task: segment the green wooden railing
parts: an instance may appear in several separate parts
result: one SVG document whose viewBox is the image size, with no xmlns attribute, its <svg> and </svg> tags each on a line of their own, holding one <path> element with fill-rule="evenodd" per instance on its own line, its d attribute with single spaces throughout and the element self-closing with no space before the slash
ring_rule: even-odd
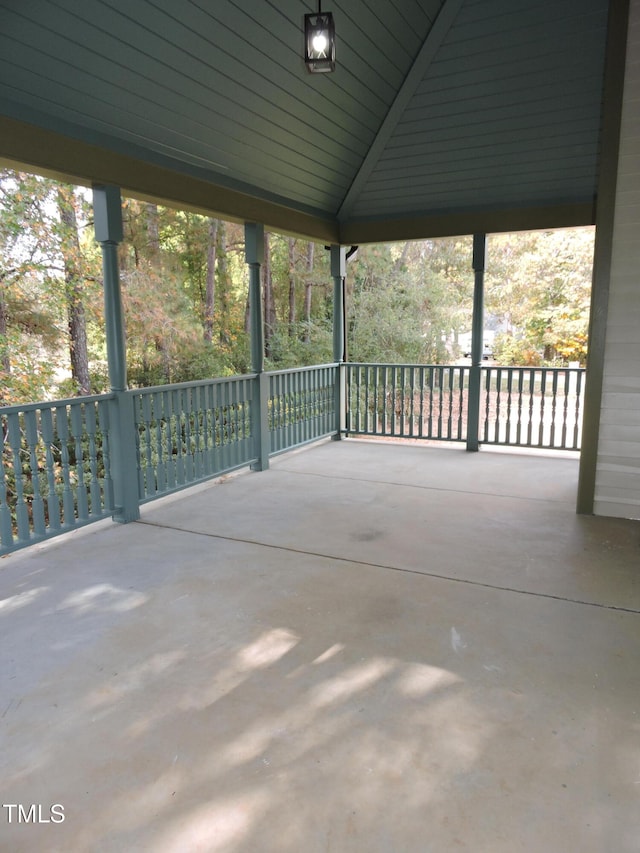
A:
<svg viewBox="0 0 640 853">
<path fill-rule="evenodd" d="M 583 368 L 524 368 L 487 366 L 482 368 L 482 388 L 479 435 L 480 442 L 486 444 L 541 448 L 553 450 L 579 450 L 581 441 L 585 372 Z"/>
<path fill-rule="evenodd" d="M 536 368 L 484 366 L 480 368 L 481 391 L 479 408 L 475 413 L 469 409 L 469 391 L 472 368 L 468 366 L 373 364 L 346 364 L 347 384 L 347 434 L 467 442 L 471 420 L 475 416 L 479 443 L 561 450 L 580 450 L 585 371 L 581 368 Z"/>
<path fill-rule="evenodd" d="M 273 372 L 269 372 L 269 413 L 270 449 L 271 453 L 277 453 L 337 432 L 336 410 L 338 373 L 339 367 L 335 364 L 329 364 L 304 368 Z"/>
<path fill-rule="evenodd" d="M 0 474 L 0 529 L 1 553 L 39 541 L 111 515 L 115 510 L 113 485 L 111 474 L 111 439 L 110 420 L 113 394 L 0 408 L 0 426 L 2 430 L 2 470 Z"/>
<path fill-rule="evenodd" d="M 112 515 L 121 520 L 134 519 L 142 503 L 244 466 L 266 467 L 268 456 L 341 431 L 348 434 L 463 442 L 467 439 L 471 417 L 477 418 L 477 433 L 480 443 L 579 450 L 585 370 L 573 368 L 524 368 L 482 367 L 480 405 L 475 415 L 469 411 L 469 384 L 472 368 L 467 366 L 363 364 L 340 365 L 333 364 L 135 390 L 120 393 L 0 408 L 3 465 L 0 477 L 0 553 L 6 553 Z M 339 424 L 344 401 L 346 424 Z"/>
<path fill-rule="evenodd" d="M 256 449 L 252 434 L 253 404 L 256 374 L 237 377 L 132 390 L 134 402 L 138 466 L 138 489 L 140 501 L 144 502 L 184 487 L 256 462 Z"/>
<path fill-rule="evenodd" d="M 266 402 L 267 456 L 337 432 L 338 365 L 323 365 L 314 367 L 172 385 L 132 390 L 122 393 L 0 408 L 3 465 L 0 477 L 0 555 L 111 515 L 126 516 L 114 495 L 132 494 L 135 507 L 161 496 L 248 465 L 259 465 L 261 449 L 260 407 L 256 404 L 262 382 L 269 389 Z M 122 471 L 122 448 L 126 444 L 132 448 L 130 470 Z M 136 481 L 133 489 L 117 488 L 118 477 Z M 132 424 L 123 436 L 121 423 Z"/>
<path fill-rule="evenodd" d="M 348 434 L 453 441 L 466 441 L 466 405 L 468 393 L 469 368 L 437 365 L 408 365 L 350 363 L 346 365 L 347 379 L 347 419 L 346 430 Z"/>
</svg>

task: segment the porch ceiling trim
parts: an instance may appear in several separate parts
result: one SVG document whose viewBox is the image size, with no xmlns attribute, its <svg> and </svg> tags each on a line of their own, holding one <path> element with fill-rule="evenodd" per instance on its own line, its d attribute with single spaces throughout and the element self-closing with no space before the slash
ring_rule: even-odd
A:
<svg viewBox="0 0 640 853">
<path fill-rule="evenodd" d="M 277 231 L 329 243 L 340 242 L 337 222 L 230 188 L 218 185 L 202 177 L 187 174 L 185 170 L 155 164 L 98 145 L 94 145 L 0 114 L 0 136 L 2 140 L 0 166 L 26 171 L 36 169 L 42 174 L 55 179 L 88 186 L 94 183 L 119 185 L 124 195 L 188 209 L 203 214 L 240 222 L 264 222 Z"/>
</svg>

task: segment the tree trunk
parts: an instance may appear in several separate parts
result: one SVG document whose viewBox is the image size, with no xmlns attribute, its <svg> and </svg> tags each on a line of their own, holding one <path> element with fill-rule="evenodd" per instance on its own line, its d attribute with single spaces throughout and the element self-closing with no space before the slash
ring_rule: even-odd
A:
<svg viewBox="0 0 640 853">
<path fill-rule="evenodd" d="M 407 262 L 410 244 L 409 242 L 405 242 L 401 253 L 396 260 L 393 267 L 393 274 L 395 275 L 400 272 Z"/>
<path fill-rule="evenodd" d="M 246 334 L 250 334 L 251 330 L 250 313 L 250 288 L 247 288 L 247 294 L 245 306 L 244 319 L 244 330 Z"/>
<path fill-rule="evenodd" d="M 211 218 L 209 222 L 207 253 L 206 286 L 205 294 L 204 319 L 204 340 L 211 344 L 213 337 L 214 313 L 215 293 L 215 275 L 217 242 L 218 220 Z"/>
<path fill-rule="evenodd" d="M 7 338 L 8 330 L 8 315 L 6 303 L 2 294 L 0 292 L 0 370 L 8 375 L 11 371 L 11 365 L 10 356 Z"/>
<path fill-rule="evenodd" d="M 293 238 L 289 238 L 288 243 L 289 273 L 289 314 L 288 319 L 289 337 L 293 337 L 295 334 L 296 314 L 295 271 L 295 246 L 296 240 Z"/>
<path fill-rule="evenodd" d="M 309 344 L 310 338 L 310 330 L 312 303 L 312 277 L 314 266 L 314 250 L 315 244 L 309 241 L 307 249 L 307 274 L 305 280 L 305 292 L 304 305 L 305 325 L 304 342 Z"/>
<path fill-rule="evenodd" d="M 145 203 L 148 244 L 148 253 L 150 258 L 157 258 L 160 252 L 159 227 L 159 218 L 157 205 L 152 203 Z"/>
<path fill-rule="evenodd" d="M 61 221 L 64 226 L 61 243 L 61 249 L 64 261 L 70 358 L 72 375 L 80 395 L 89 395 L 91 390 L 89 373 L 85 310 L 82 295 L 81 257 L 74 192 L 70 187 L 60 186 L 57 193 L 58 208 Z"/>
<path fill-rule="evenodd" d="M 4 378 L 8 378 L 11 372 L 11 364 L 9 347 L 7 339 L 8 329 L 8 318 L 7 305 L 0 290 L 0 375 L 4 374 Z M 6 405 L 5 386 L 5 381 L 0 384 L 0 405 Z"/>
<path fill-rule="evenodd" d="M 263 274 L 264 322 L 264 333 L 265 357 L 269 358 L 272 354 L 272 341 L 276 325 L 275 303 L 274 299 L 272 274 L 270 252 L 270 237 L 269 233 L 265 231 L 264 238 L 264 263 L 262 268 Z"/>
<path fill-rule="evenodd" d="M 216 255 L 217 255 L 218 275 L 218 294 L 220 326 L 220 339 L 221 343 L 228 345 L 230 341 L 229 330 L 229 311 L 230 279 L 227 252 L 227 238 L 226 223 L 221 219 L 218 224 Z"/>
</svg>

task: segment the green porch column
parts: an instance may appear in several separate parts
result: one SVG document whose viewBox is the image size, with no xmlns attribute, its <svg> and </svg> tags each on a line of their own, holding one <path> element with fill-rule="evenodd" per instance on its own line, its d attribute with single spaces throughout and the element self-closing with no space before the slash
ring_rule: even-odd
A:
<svg viewBox="0 0 640 853">
<path fill-rule="evenodd" d="M 123 237 L 120 189 L 114 186 L 93 185 L 93 203 L 95 238 L 101 245 L 103 264 L 103 280 L 108 368 L 111 390 L 115 397 L 111 410 L 111 454 L 115 501 L 117 509 L 113 517 L 115 521 L 124 523 L 138 519 L 140 515 L 137 472 L 138 466 L 135 437 L 135 424 L 132 395 L 127 392 L 126 353 L 118 258 L 118 245 Z"/>
<path fill-rule="evenodd" d="M 332 438 L 340 441 L 345 425 L 345 370 L 344 366 L 345 356 L 345 322 L 344 307 L 346 264 L 346 248 L 338 245 L 330 245 L 331 274 L 334 282 L 333 297 L 333 360 L 338 364 L 337 379 L 335 390 L 336 433 Z"/>
<path fill-rule="evenodd" d="M 472 326 L 472 340 L 471 349 L 472 361 L 470 373 L 467 414 L 467 439 L 466 450 L 474 452 L 479 450 L 479 418 L 482 370 L 484 311 L 484 276 L 486 265 L 486 234 L 474 234 L 473 239 L 473 252 L 472 263 L 475 275 Z"/>
<path fill-rule="evenodd" d="M 245 260 L 249 267 L 249 294 L 251 353 L 252 371 L 258 375 L 255 384 L 255 395 L 252 414 L 252 427 L 256 449 L 257 460 L 251 467 L 255 470 L 267 470 L 269 465 L 270 438 L 268 420 L 269 378 L 264 372 L 264 333 L 261 286 L 261 266 L 264 260 L 264 225 L 256 223 L 245 223 Z"/>
</svg>

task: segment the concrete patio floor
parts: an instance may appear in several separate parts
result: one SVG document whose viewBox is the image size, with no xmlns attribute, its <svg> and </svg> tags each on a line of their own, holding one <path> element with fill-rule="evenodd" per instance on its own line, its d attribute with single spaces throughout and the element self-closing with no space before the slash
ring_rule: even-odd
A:
<svg viewBox="0 0 640 853">
<path fill-rule="evenodd" d="M 123 526 L 103 522 L 0 561 L 0 618 L 2 642 L 0 851 L 83 851 L 259 853 L 447 853 L 452 850 L 479 853 L 637 853 L 640 849 L 640 522 L 575 516 L 576 459 L 377 443 L 353 440 L 324 443 L 276 458 L 268 472 L 237 475 L 145 506 L 141 522 Z"/>
</svg>

